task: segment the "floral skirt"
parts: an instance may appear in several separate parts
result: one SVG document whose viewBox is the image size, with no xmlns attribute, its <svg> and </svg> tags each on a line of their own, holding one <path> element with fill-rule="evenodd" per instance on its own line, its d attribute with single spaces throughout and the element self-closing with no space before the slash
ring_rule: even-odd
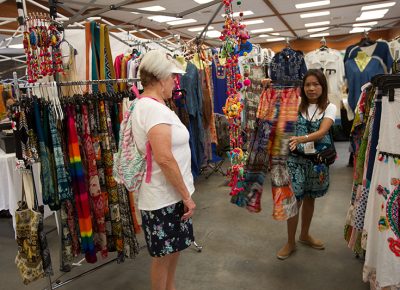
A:
<svg viewBox="0 0 400 290">
<path fill-rule="evenodd" d="M 190 246 L 194 240 L 193 231 L 193 224 L 191 218 L 185 221 L 181 220 L 184 213 L 184 205 L 182 201 L 177 203 L 160 209 L 151 211 L 141 210 L 142 220 L 142 227 L 144 232 L 148 250 L 152 257 L 160 257 L 183 250 Z"/>
</svg>

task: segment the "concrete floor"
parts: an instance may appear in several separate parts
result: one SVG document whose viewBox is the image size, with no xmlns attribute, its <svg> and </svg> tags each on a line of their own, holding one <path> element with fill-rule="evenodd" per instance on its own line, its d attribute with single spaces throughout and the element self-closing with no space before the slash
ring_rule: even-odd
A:
<svg viewBox="0 0 400 290">
<path fill-rule="evenodd" d="M 295 253 L 287 260 L 281 261 L 276 258 L 276 253 L 285 242 L 286 236 L 286 223 L 274 221 L 271 216 L 272 206 L 270 184 L 266 184 L 262 204 L 262 213 L 252 214 L 230 203 L 225 180 L 222 176 L 214 175 L 207 180 L 202 177 L 197 181 L 194 198 L 197 204 L 197 210 L 194 220 L 196 241 L 203 246 L 203 251 L 199 254 L 193 247 L 183 252 L 177 271 L 177 290 L 185 290 L 280 290 L 335 290 L 339 289 L 352 290 L 366 290 L 370 287 L 362 281 L 362 261 L 356 258 L 347 247 L 343 237 L 344 222 L 350 198 L 352 174 L 350 169 L 346 167 L 348 155 L 347 151 L 348 143 L 336 143 L 340 158 L 331 168 L 331 188 L 326 196 L 317 200 L 311 231 L 313 235 L 325 241 L 327 248 L 322 252 L 299 244 Z M 61 289 L 83 289 L 87 290 L 102 289 L 131 289 L 135 290 L 150 289 L 149 278 L 150 257 L 144 249 L 135 260 L 128 260 L 122 264 L 111 263 L 94 272 L 65 285 Z M 0 289 L 8 290 L 33 289 L 43 289 L 48 287 L 48 281 L 43 279 L 27 286 L 23 285 L 14 263 L 17 248 L 15 243 L 10 219 L 0 219 Z M 59 244 L 57 232 L 53 231 L 48 236 L 55 273 L 51 280 L 64 281 L 95 266 L 85 264 L 75 267 L 68 273 L 59 272 Z M 55 220 L 51 217 L 46 220 L 45 230 L 48 231 L 55 227 Z M 143 237 L 139 236 L 140 244 L 144 245 Z M 110 253 L 110 260 L 116 254 Z"/>
</svg>

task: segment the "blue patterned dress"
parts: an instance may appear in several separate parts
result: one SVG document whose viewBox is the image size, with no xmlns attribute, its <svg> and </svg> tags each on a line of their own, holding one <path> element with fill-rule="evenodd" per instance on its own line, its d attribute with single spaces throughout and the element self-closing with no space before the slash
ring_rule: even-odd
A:
<svg viewBox="0 0 400 290">
<path fill-rule="evenodd" d="M 299 154 L 290 153 L 288 160 L 288 168 L 292 183 L 292 188 L 298 201 L 302 200 L 307 196 L 313 198 L 321 197 L 325 195 L 329 187 L 329 167 L 324 164 L 315 165 L 312 161 Z M 318 120 L 310 121 L 303 117 L 304 116 L 300 113 L 295 129 L 295 136 L 303 136 L 317 131 L 324 117 L 324 115 Z M 315 150 L 319 152 L 331 146 L 331 139 L 328 132 L 322 139 L 314 142 Z M 298 144 L 297 149 L 300 153 L 304 153 L 304 144 Z"/>
</svg>

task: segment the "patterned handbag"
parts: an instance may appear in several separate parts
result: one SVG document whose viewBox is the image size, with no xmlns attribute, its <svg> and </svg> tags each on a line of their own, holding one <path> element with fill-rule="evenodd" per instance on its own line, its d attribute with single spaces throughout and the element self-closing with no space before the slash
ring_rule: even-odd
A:
<svg viewBox="0 0 400 290">
<path fill-rule="evenodd" d="M 18 252 L 15 261 L 16 264 L 24 283 L 26 285 L 40 278 L 44 277 L 45 273 L 43 269 L 43 263 L 41 254 L 39 232 L 39 225 L 41 217 L 40 213 L 33 210 L 29 209 L 25 201 L 21 201 L 18 203 L 19 207 L 15 212 L 16 224 L 16 232 L 18 248 Z"/>
</svg>

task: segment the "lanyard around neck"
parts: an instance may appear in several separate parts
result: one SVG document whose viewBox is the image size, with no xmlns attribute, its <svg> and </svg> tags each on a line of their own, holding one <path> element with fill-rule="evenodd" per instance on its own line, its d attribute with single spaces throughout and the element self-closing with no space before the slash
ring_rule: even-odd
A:
<svg viewBox="0 0 400 290">
<path fill-rule="evenodd" d="M 318 109 L 318 104 L 317 107 L 314 112 L 311 118 L 312 119 L 307 120 L 311 122 L 313 119 L 316 113 L 319 108 Z M 307 108 L 307 117 L 309 117 L 308 110 Z"/>
</svg>

